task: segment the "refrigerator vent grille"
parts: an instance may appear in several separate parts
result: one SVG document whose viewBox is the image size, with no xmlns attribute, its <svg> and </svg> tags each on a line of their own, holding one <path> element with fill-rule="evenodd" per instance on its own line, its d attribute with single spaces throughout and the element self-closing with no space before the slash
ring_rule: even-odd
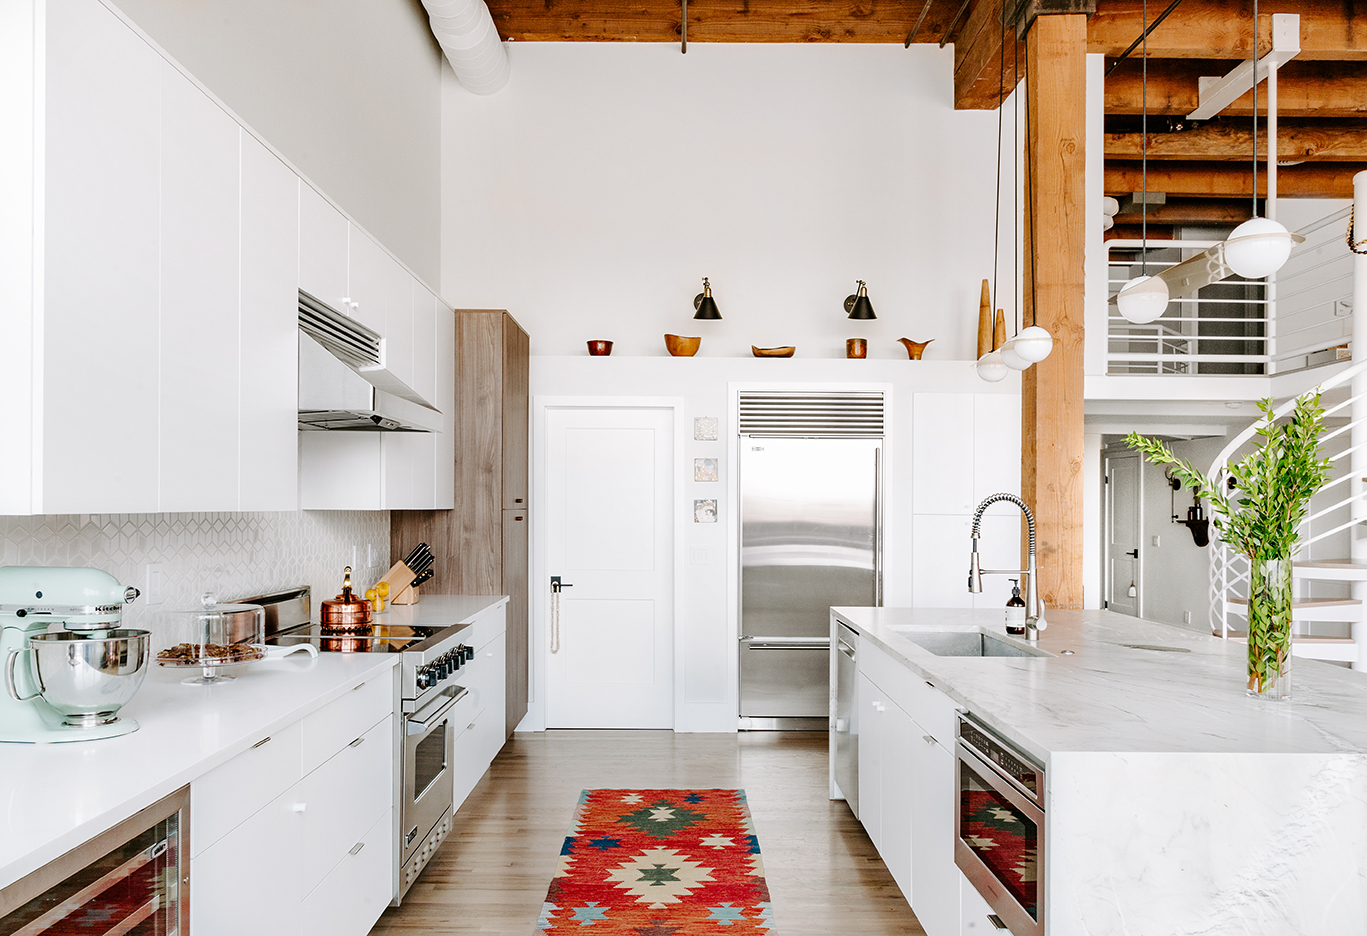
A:
<svg viewBox="0 0 1367 936">
<path fill-rule="evenodd" d="M 884 433 L 884 398 L 881 392 L 810 392 L 741 392 L 739 399 L 739 434 L 759 434 L 830 437 L 836 436 L 882 437 Z"/>
</svg>

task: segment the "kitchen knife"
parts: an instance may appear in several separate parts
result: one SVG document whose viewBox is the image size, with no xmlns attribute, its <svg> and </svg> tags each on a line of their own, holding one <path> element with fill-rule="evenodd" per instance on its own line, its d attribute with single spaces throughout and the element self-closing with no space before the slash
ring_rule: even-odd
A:
<svg viewBox="0 0 1367 936">
<path fill-rule="evenodd" d="M 428 567 L 425 571 L 416 577 L 412 583 L 410 583 L 410 587 L 417 587 L 429 581 L 434 577 L 434 573 L 431 567 Z"/>
</svg>

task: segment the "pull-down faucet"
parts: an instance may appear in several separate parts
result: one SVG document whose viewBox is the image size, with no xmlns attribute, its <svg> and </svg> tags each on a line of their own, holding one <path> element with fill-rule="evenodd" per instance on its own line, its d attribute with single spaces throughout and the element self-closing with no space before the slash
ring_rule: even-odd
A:
<svg viewBox="0 0 1367 936">
<path fill-rule="evenodd" d="M 1026 638 L 1031 642 L 1038 641 L 1038 633 L 1048 627 L 1043 613 L 1044 607 L 1039 598 L 1036 577 L 1036 527 L 1032 512 L 1020 497 L 1007 493 L 997 493 L 986 498 L 977 506 L 972 523 L 972 549 L 968 585 L 970 593 L 980 593 L 982 589 L 982 576 L 995 574 L 1010 575 L 1022 575 L 1026 577 Z M 1028 528 L 1028 551 L 1026 568 L 1015 570 L 981 570 L 979 563 L 979 542 L 981 535 L 981 520 L 984 512 L 991 504 L 1002 501 L 1009 502 L 1019 507 L 1024 514 Z"/>
</svg>

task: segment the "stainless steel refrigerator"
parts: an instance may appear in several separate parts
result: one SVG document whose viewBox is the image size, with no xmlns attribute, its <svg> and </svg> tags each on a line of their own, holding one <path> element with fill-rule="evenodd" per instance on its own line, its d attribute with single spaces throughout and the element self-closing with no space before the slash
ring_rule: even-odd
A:
<svg viewBox="0 0 1367 936">
<path fill-rule="evenodd" d="M 741 565 L 740 712 L 743 726 L 755 729 L 826 728 L 829 715 L 829 608 L 833 606 L 875 606 L 881 604 L 881 438 L 803 438 L 741 435 L 740 482 Z"/>
</svg>

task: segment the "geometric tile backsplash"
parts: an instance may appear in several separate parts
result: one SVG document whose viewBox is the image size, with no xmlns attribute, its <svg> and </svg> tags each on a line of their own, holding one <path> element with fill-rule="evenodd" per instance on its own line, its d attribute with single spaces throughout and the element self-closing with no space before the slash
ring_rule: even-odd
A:
<svg viewBox="0 0 1367 936">
<path fill-rule="evenodd" d="M 162 646 L 156 620 L 158 608 L 186 607 L 207 590 L 226 600 L 307 584 L 312 586 L 315 620 L 319 601 L 340 591 L 342 569 L 356 558 L 352 581 L 360 588 L 372 584 L 389 566 L 389 511 L 295 511 L 289 512 L 0 516 L 0 565 L 81 566 L 100 569 L 145 593 L 125 609 L 123 626 L 152 630 L 154 647 Z M 147 565 L 161 564 L 161 606 L 149 605 Z M 373 545 L 378 553 L 375 564 L 366 566 L 367 545 Z"/>
</svg>

